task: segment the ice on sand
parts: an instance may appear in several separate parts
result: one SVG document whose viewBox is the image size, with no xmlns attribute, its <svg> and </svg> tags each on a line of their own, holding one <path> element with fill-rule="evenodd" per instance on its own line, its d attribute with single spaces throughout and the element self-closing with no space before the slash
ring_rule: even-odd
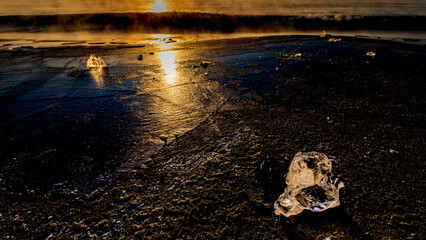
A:
<svg viewBox="0 0 426 240">
<path fill-rule="evenodd" d="M 339 196 L 339 189 L 344 187 L 343 183 L 333 176 L 331 172 L 332 168 L 332 161 L 324 154 L 316 152 L 310 152 L 304 153 L 300 152 L 295 155 L 290 165 L 286 179 L 287 187 L 283 193 L 274 204 L 275 213 L 278 215 L 283 215 L 287 217 L 299 214 L 304 210 L 310 210 L 316 212 L 320 212 L 340 205 Z"/>
<path fill-rule="evenodd" d="M 373 57 L 377 54 L 372 51 L 370 51 L 366 53 L 366 56 Z"/>
<path fill-rule="evenodd" d="M 87 61 L 87 68 L 90 69 L 99 69 L 106 68 L 108 67 L 106 63 L 102 58 L 92 54 Z"/>
<path fill-rule="evenodd" d="M 341 40 L 341 38 L 331 38 L 330 37 L 329 42 L 340 42 Z"/>
<path fill-rule="evenodd" d="M 323 30 L 320 36 L 322 38 L 326 37 L 328 35 L 325 30 Z"/>
</svg>

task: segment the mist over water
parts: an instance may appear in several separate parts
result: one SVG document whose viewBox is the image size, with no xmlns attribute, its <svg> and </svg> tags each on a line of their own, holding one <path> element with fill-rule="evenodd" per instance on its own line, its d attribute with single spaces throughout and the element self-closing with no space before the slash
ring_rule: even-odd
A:
<svg viewBox="0 0 426 240">
<path fill-rule="evenodd" d="M 313 0 L 271 0 L 267 1 L 261 0 L 220 0 L 210 1 L 188 0 L 162 0 L 168 11 L 187 12 L 199 12 L 228 14 L 251 15 L 296 15 L 300 16 L 319 15 L 367 15 L 371 16 L 398 15 L 426 15 L 426 1 L 410 0 L 357 0 L 321 0 L 317 1 Z M 13 1 L 0 1 L 0 15 L 36 15 L 59 14 L 94 13 L 149 12 L 153 11 L 153 6 L 158 0 L 107 0 L 97 1 L 75 0 L 17 0 Z"/>
</svg>

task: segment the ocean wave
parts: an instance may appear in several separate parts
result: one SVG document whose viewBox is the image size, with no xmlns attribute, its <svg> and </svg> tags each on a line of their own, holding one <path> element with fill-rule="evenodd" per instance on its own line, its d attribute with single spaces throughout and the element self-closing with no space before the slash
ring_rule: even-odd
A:
<svg viewBox="0 0 426 240">
<path fill-rule="evenodd" d="M 165 12 L 167 13 L 112 13 L 90 14 L 47 15 L 27 16 L 0 16 L 0 32 L 16 32 L 71 31 L 115 31 L 149 33 L 202 33 L 206 32 L 219 33 L 262 32 L 280 32 L 292 30 L 373 30 L 426 31 L 426 16 L 358 16 L 354 15 L 348 16 L 343 15 L 309 16 L 288 16 L 252 15 L 248 16 L 219 14 L 197 13 Z"/>
</svg>

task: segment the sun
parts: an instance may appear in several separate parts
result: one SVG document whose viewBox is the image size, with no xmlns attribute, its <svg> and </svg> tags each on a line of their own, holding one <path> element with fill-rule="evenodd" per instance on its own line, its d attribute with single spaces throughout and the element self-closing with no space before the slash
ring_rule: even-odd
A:
<svg viewBox="0 0 426 240">
<path fill-rule="evenodd" d="M 151 8 L 152 8 L 152 12 L 158 13 L 162 12 L 166 12 L 167 11 L 166 6 L 163 2 L 162 0 L 156 0 L 156 1 Z"/>
</svg>

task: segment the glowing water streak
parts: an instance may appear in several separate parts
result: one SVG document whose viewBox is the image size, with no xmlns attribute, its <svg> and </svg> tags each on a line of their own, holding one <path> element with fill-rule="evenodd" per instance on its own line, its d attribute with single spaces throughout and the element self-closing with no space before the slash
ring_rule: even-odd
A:
<svg viewBox="0 0 426 240">
<path fill-rule="evenodd" d="M 92 77 L 95 81 L 97 87 L 103 87 L 104 85 L 104 80 L 103 76 L 105 73 L 106 69 L 108 66 L 104 60 L 102 58 L 95 55 L 91 55 L 87 61 L 87 63 L 86 64 Z"/>
<path fill-rule="evenodd" d="M 98 88 L 101 88 L 105 86 L 104 79 L 105 70 L 102 68 L 94 68 L 89 70 L 90 74 L 94 80 L 95 83 Z"/>
<path fill-rule="evenodd" d="M 176 57 L 176 51 L 172 50 L 168 50 L 173 47 L 173 40 L 171 40 L 170 35 L 161 34 L 157 34 L 152 36 L 158 39 L 153 42 L 161 51 L 157 54 L 160 60 L 160 64 L 165 74 L 164 80 L 169 84 L 173 84 L 177 82 L 178 76 Z"/>
<path fill-rule="evenodd" d="M 160 59 L 162 67 L 165 73 L 165 79 L 168 84 L 172 84 L 176 82 L 178 76 L 177 72 L 176 59 L 176 51 L 162 51 L 164 52 L 159 52 L 158 55 Z"/>
</svg>

